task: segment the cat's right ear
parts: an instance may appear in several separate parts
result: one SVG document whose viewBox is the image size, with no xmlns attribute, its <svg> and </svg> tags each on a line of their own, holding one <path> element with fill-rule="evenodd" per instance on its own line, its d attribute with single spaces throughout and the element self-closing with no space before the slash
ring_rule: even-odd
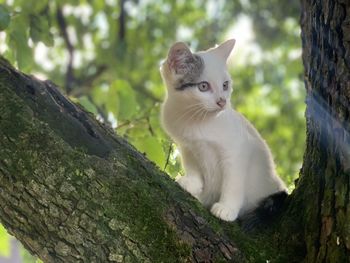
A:
<svg viewBox="0 0 350 263">
<path fill-rule="evenodd" d="M 193 59 L 193 55 L 192 53 L 186 44 L 182 42 L 176 42 L 170 49 L 168 54 L 167 61 L 169 68 L 177 74 L 182 75 L 186 73 L 188 69 L 188 62 L 192 60 Z"/>
</svg>

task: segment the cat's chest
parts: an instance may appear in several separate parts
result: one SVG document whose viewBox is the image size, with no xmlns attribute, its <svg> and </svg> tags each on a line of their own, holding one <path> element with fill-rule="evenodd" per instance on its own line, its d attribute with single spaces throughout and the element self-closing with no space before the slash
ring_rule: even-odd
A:
<svg viewBox="0 0 350 263">
<path fill-rule="evenodd" d="M 183 138 L 187 144 L 196 141 L 199 146 L 202 147 L 201 143 L 212 144 L 224 144 L 234 140 L 235 134 L 236 133 L 235 128 L 232 122 L 227 118 L 222 117 L 214 118 L 205 122 L 198 124 L 193 124 L 188 126 L 184 131 Z"/>
<path fill-rule="evenodd" d="M 182 139 L 181 137 L 182 144 L 191 145 L 192 145 L 192 147 L 200 148 L 204 148 L 208 145 L 212 145 L 220 143 L 220 140 L 218 135 L 221 134 L 220 129 L 216 129 L 215 126 L 203 125 L 198 125 L 194 126 L 191 126 L 187 127 L 183 134 Z"/>
</svg>

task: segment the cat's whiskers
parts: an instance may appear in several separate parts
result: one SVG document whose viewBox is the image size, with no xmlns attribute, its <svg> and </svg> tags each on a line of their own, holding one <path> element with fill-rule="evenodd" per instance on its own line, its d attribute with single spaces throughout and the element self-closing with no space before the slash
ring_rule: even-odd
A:
<svg viewBox="0 0 350 263">
<path fill-rule="evenodd" d="M 199 112 L 197 120 L 199 121 L 200 119 L 201 123 L 203 121 L 203 117 L 205 114 L 206 111 L 203 107 L 202 110 Z"/>
<path fill-rule="evenodd" d="M 189 108 L 197 106 L 199 106 L 199 111 L 194 113 L 190 118 L 188 121 L 193 120 L 191 119 L 195 120 L 196 119 L 201 121 L 202 122 L 204 121 L 206 116 L 209 111 L 208 112 L 207 106 L 205 106 L 202 102 L 198 102 L 200 103 L 192 104 L 192 105 L 187 108 Z"/>
<path fill-rule="evenodd" d="M 188 116 L 192 116 L 193 113 L 197 111 L 198 111 L 198 105 L 197 107 L 193 107 L 192 109 L 186 111 L 179 117 L 174 121 L 177 123 L 179 123 L 185 121 L 183 120 L 188 118 Z"/>
<path fill-rule="evenodd" d="M 198 114 L 202 112 L 203 108 L 199 106 L 193 110 L 189 112 L 188 110 L 187 113 L 192 113 L 192 115 L 190 115 L 190 116 L 186 121 L 186 123 L 191 123 L 192 119 L 195 119 L 198 115 Z M 184 131 L 186 130 L 188 126 L 184 125 L 182 125 L 182 132 L 186 132 Z"/>
<path fill-rule="evenodd" d="M 199 118 L 196 117 L 200 117 L 203 110 L 204 110 L 203 107 L 198 107 L 198 108 L 190 117 L 187 121 L 189 122 L 193 120 L 193 121 Z"/>
<path fill-rule="evenodd" d="M 208 113 L 208 110 L 203 110 L 203 113 L 201 121 L 203 122 L 205 119 Z"/>
<path fill-rule="evenodd" d="M 188 115 L 195 112 L 199 109 L 201 108 L 202 103 L 195 103 L 197 104 L 193 104 L 189 106 L 184 109 L 185 110 L 175 121 L 175 122 L 179 122 L 184 119 Z"/>
</svg>

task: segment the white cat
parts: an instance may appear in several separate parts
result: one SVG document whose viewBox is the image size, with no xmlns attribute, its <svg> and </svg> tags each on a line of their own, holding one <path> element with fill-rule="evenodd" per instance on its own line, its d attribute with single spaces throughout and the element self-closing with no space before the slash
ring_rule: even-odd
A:
<svg viewBox="0 0 350 263">
<path fill-rule="evenodd" d="M 206 206 L 210 207 L 213 214 L 223 220 L 232 221 L 241 215 L 255 208 L 261 200 L 275 193 L 287 190 L 282 181 L 276 174 L 273 160 L 269 148 L 254 127 L 239 113 L 232 109 L 230 101 L 232 90 L 232 81 L 227 71 L 226 63 L 236 41 L 231 39 L 214 48 L 196 53 L 192 53 L 185 43 L 179 42 L 172 46 L 165 61 L 162 65 L 160 70 L 167 89 L 166 97 L 162 109 L 162 120 L 164 128 L 176 143 L 180 151 L 186 175 L 177 180 L 181 187 L 190 193 Z"/>
</svg>

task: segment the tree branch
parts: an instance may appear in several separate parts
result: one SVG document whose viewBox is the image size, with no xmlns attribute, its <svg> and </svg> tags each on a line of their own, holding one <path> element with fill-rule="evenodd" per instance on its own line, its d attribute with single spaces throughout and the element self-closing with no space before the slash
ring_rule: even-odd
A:
<svg viewBox="0 0 350 263">
<path fill-rule="evenodd" d="M 164 166 L 163 171 L 165 171 L 169 163 L 170 157 L 172 153 L 173 149 L 173 142 L 170 142 L 169 145 L 168 153 L 167 155 L 166 162 Z"/>
<path fill-rule="evenodd" d="M 88 94 L 91 89 L 93 88 L 93 84 L 95 80 L 99 78 L 108 68 L 106 65 L 98 65 L 95 72 L 89 75 L 85 76 L 75 77 L 75 81 L 74 86 L 76 86 L 80 88 L 73 89 L 70 94 L 71 95 L 75 97 L 77 97 Z M 89 69 L 90 65 L 86 67 Z"/>
<path fill-rule="evenodd" d="M 219 261 L 244 262 L 244 256 L 233 240 L 227 236 L 242 236 L 236 224 L 224 225 L 212 216 L 170 179 L 126 142 L 60 94 L 55 85 L 50 82 L 43 82 L 15 70 L 0 58 L 0 109 L 2 113 L 0 119 L 0 220 L 10 233 L 17 237 L 30 251 L 46 262 L 161 262 L 165 259 L 171 262 L 204 262 Z M 225 230 L 223 226 L 229 226 L 230 234 Z"/>
<path fill-rule="evenodd" d="M 74 74 L 73 66 L 74 56 L 74 48 L 73 44 L 72 44 L 67 31 L 67 26 L 61 7 L 58 7 L 56 12 L 56 16 L 59 29 L 62 36 L 65 42 L 69 55 L 66 73 L 65 88 L 68 95 L 72 90 L 74 79 L 75 81 Z"/>
<path fill-rule="evenodd" d="M 119 1 L 120 5 L 120 12 L 118 22 L 119 22 L 119 26 L 118 39 L 119 39 L 121 43 L 125 42 L 125 37 L 126 29 L 125 31 L 126 24 L 125 19 L 126 21 L 126 17 L 125 4 L 126 0 L 121 0 Z"/>
</svg>

